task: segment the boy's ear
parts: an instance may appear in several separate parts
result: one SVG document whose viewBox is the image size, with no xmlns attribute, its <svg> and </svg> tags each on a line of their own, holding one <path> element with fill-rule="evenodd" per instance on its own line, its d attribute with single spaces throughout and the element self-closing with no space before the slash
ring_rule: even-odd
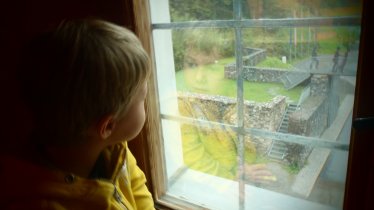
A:
<svg viewBox="0 0 374 210">
<path fill-rule="evenodd" d="M 116 123 L 114 117 L 111 115 L 103 117 L 99 122 L 98 127 L 98 133 L 102 139 L 107 139 L 112 133 L 116 125 Z"/>
</svg>

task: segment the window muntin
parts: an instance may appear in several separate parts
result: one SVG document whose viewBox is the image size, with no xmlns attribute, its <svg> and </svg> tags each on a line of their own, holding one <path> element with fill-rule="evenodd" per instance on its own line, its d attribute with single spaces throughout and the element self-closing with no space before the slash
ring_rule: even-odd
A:
<svg viewBox="0 0 374 210">
<path fill-rule="evenodd" d="M 235 12 L 236 16 L 227 20 L 195 21 L 173 22 L 173 18 L 153 12 L 153 32 L 161 112 L 166 170 L 168 184 L 164 199 L 172 197 L 211 209 L 224 209 L 224 205 L 241 209 L 266 209 L 276 205 L 294 209 L 313 209 L 318 208 L 323 209 L 340 208 L 342 204 L 349 137 L 349 131 L 353 98 L 357 54 L 351 53 L 348 71 L 338 75 L 311 69 L 307 72 L 317 75 L 329 76 L 332 82 L 324 87 L 332 89 L 327 93 L 329 113 L 320 118 L 330 126 L 316 137 L 280 133 L 276 125 L 268 127 L 247 126 L 246 120 L 253 118 L 245 96 L 247 92 L 251 100 L 251 90 L 245 86 L 244 72 L 247 66 L 254 65 L 246 62 L 246 44 L 262 46 L 284 45 L 288 47 L 283 56 L 277 54 L 281 61 L 285 57 L 286 61 L 310 59 L 310 50 L 317 40 L 322 41 L 317 36 L 332 30 L 336 32 L 332 40 L 352 39 L 357 48 L 359 32 L 359 16 L 334 15 L 330 18 L 320 16 L 309 18 L 295 16 L 291 19 L 271 19 L 265 20 L 243 19 Z M 234 52 L 233 65 L 237 67 L 236 92 L 232 102 L 233 112 L 230 120 L 222 120 L 222 117 L 211 117 L 201 113 L 203 102 L 196 103 L 199 94 L 206 95 L 202 88 L 189 89 L 188 98 L 193 100 L 189 104 L 197 114 L 186 114 L 180 103 L 180 93 L 186 95 L 178 82 L 178 66 L 174 56 L 176 43 L 174 37 L 181 33 L 188 31 L 200 33 L 197 43 L 202 43 L 213 30 L 217 33 L 213 37 L 223 37 L 219 30 L 231 31 L 234 41 Z M 295 168 L 290 167 L 280 171 L 289 170 L 293 173 L 297 173 L 293 178 L 294 182 L 290 184 L 276 176 L 276 181 L 269 185 L 247 182 L 248 175 L 244 169 L 246 164 L 261 164 L 267 157 L 263 155 L 253 158 L 253 147 L 263 154 L 268 154 L 270 146 L 261 148 L 265 141 L 269 143 L 282 142 L 295 150 L 308 150 L 308 156 L 322 157 L 321 163 L 309 164 L 305 158 L 307 165 L 316 165 L 315 167 Z M 215 162 L 203 163 L 209 158 L 201 158 L 202 163 L 193 164 L 199 156 L 194 154 L 189 154 L 191 143 L 191 138 L 200 139 L 200 144 L 209 144 L 212 140 L 213 132 L 224 142 L 233 141 L 236 146 L 236 162 L 227 157 L 226 164 L 231 165 L 232 172 L 231 176 L 203 171 L 212 168 L 217 168 Z M 338 194 L 338 198 L 332 201 L 326 201 L 315 195 L 314 186 L 326 186 L 323 179 L 316 179 L 320 176 L 332 180 L 329 184 L 339 183 L 335 191 L 327 188 L 328 195 Z M 328 58 L 320 57 L 320 65 L 331 65 L 331 49 L 319 48 L 319 53 L 329 54 Z M 307 85 L 299 90 L 300 97 L 297 103 L 301 103 L 300 99 L 310 94 L 312 88 Z M 200 66 L 186 65 L 197 70 L 193 76 L 198 79 L 202 79 Z M 163 5 L 166 10 L 170 5 L 165 1 L 156 5 L 151 5 L 151 9 L 159 10 Z M 263 40 L 254 42 L 245 37 L 249 34 L 260 36 Z M 300 106 L 296 116 L 302 117 L 310 110 Z M 282 201 L 277 204 L 256 196 L 260 195 Z M 240 1 L 233 1 L 233 10 L 240 11 Z M 309 173 L 314 169 L 320 170 L 326 163 L 329 167 L 321 172 Z M 311 182 L 305 185 L 300 177 L 307 175 Z M 222 95 L 211 94 L 222 104 Z M 287 34 L 280 39 L 273 35 L 274 33 Z M 345 95 L 334 90 L 347 88 Z M 277 169 L 276 161 L 268 161 Z M 343 36 L 339 38 L 340 34 L 349 34 L 348 38 Z M 330 45 L 337 46 L 332 43 L 321 45 L 324 47 Z M 289 157 L 294 160 L 301 156 Z M 226 186 L 223 190 L 215 187 Z M 266 105 L 257 109 L 267 109 Z M 316 135 L 314 131 L 307 135 Z M 219 110 L 219 116 L 224 115 Z M 188 156 L 195 158 L 194 162 Z M 341 105 L 338 111 L 337 104 Z M 269 175 L 270 180 L 275 178 Z M 242 17 L 246 18 L 244 11 Z"/>
</svg>

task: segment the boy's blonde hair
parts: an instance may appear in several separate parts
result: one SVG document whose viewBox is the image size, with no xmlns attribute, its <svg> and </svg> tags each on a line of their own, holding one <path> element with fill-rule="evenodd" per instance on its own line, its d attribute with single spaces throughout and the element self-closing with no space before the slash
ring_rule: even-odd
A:
<svg viewBox="0 0 374 210">
<path fill-rule="evenodd" d="M 138 90 L 146 81 L 150 73 L 149 58 L 137 37 L 130 31 L 124 28 L 102 20 L 86 19 L 85 20 L 63 21 L 55 30 L 45 33 L 37 38 L 27 47 L 24 55 L 20 73 L 25 98 L 35 116 L 36 127 L 35 128 L 36 140 L 44 144 L 64 145 L 73 143 L 83 138 L 87 129 L 103 117 L 107 115 L 113 115 L 117 117 L 125 113 Z"/>
</svg>

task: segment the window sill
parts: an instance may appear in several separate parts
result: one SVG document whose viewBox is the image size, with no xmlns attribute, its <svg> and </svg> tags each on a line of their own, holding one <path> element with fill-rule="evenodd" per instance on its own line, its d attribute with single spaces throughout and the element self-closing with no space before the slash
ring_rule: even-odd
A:
<svg viewBox="0 0 374 210">
<path fill-rule="evenodd" d="M 188 168 L 185 173 L 181 174 L 178 178 L 168 189 L 166 193 L 166 197 L 170 197 L 190 203 L 194 203 L 204 209 L 239 209 L 239 187 L 237 182 L 199 172 Z M 245 204 L 246 205 L 245 209 L 268 210 L 280 210 L 284 209 L 291 210 L 313 210 L 317 209 L 322 210 L 332 210 L 336 208 L 293 197 L 283 194 L 260 188 L 249 185 L 245 185 L 245 193 L 246 197 Z"/>
</svg>

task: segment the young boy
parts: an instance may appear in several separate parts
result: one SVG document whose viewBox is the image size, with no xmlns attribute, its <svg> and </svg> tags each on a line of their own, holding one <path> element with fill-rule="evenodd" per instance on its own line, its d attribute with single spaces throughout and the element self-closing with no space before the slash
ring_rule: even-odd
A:
<svg viewBox="0 0 374 210">
<path fill-rule="evenodd" d="M 0 177 L 3 182 L 0 197 L 0 209 L 109 209 L 138 209 L 143 210 L 154 209 L 152 197 L 145 185 L 145 177 L 127 146 L 126 142 L 132 139 L 140 132 L 145 120 L 144 102 L 147 91 L 147 80 L 150 74 L 149 59 L 136 36 L 128 30 L 104 20 L 85 20 L 65 21 L 54 30 L 45 33 L 35 39 L 27 46 L 24 54 L 20 72 L 23 95 L 32 113 L 35 125 L 28 145 L 16 155 L 0 156 Z"/>
</svg>

